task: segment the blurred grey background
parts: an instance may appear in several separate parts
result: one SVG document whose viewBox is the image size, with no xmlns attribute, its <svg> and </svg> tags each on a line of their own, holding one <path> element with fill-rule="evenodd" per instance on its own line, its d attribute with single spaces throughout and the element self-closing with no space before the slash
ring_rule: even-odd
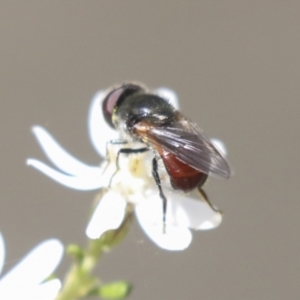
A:
<svg viewBox="0 0 300 300">
<path fill-rule="evenodd" d="M 79 192 L 63 187 L 31 168 L 25 166 L 26 157 L 34 157 L 48 162 L 30 131 L 32 125 L 38 124 L 48 129 L 67 150 L 87 163 L 96 164 L 100 162 L 89 141 L 86 123 L 87 112 L 91 98 L 97 91 L 126 80 L 137 80 L 152 88 L 164 86 L 174 89 L 180 98 L 182 112 L 201 126 L 209 136 L 221 138 L 226 144 L 235 174 L 229 181 L 211 179 L 206 189 L 212 201 L 225 211 L 224 222 L 214 231 L 194 232 L 192 245 L 184 252 L 167 252 L 156 247 L 144 234 L 137 224 L 133 225 L 125 241 L 104 258 L 96 271 L 104 281 L 127 279 L 135 285 L 130 299 L 225 299 L 300 299 L 299 183 L 300 43 L 300 1 L 74 1 L 2 1 L 0 5 L 0 103 L 1 178 L 0 229 L 4 236 L 8 253 L 6 265 L 7 271 L 33 247 L 46 238 L 57 237 L 65 244 L 76 242 L 84 245 L 86 241 L 84 232 L 91 203 L 96 192 Z M 62 277 L 70 262 L 66 257 L 58 272 Z"/>
</svg>

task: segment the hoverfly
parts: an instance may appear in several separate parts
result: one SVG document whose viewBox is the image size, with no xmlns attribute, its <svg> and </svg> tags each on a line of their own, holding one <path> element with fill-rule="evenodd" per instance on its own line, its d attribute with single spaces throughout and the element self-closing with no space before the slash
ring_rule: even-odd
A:
<svg viewBox="0 0 300 300">
<path fill-rule="evenodd" d="M 144 143 L 145 147 L 139 149 L 121 148 L 118 153 L 117 158 L 117 170 L 118 168 L 118 159 L 121 152 L 126 154 L 143 152 L 153 149 L 156 154 L 153 158 L 152 163 L 152 173 L 159 191 L 160 196 L 163 202 L 163 222 L 165 227 L 165 218 L 167 206 L 167 201 L 162 189 L 160 177 L 158 171 L 158 164 L 157 159 L 161 158 L 169 176 L 171 185 L 173 189 L 188 192 L 197 188 L 204 199 L 216 211 L 201 188 L 205 182 L 210 172 L 224 178 L 229 178 L 231 174 L 230 166 L 223 155 L 194 123 L 187 119 L 178 111 L 165 99 L 157 95 L 150 93 L 141 85 L 133 83 L 125 83 L 110 90 L 104 98 L 102 109 L 106 122 L 113 128 L 119 131 L 123 139 L 118 143 L 126 144 L 129 140 Z"/>
</svg>

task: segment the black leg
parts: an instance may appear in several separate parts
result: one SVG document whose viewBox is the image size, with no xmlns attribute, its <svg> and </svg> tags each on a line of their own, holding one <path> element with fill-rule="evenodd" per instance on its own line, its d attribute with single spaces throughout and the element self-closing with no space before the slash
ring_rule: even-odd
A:
<svg viewBox="0 0 300 300">
<path fill-rule="evenodd" d="M 166 219 L 167 203 L 167 199 L 162 191 L 161 182 L 158 172 L 158 166 L 156 157 L 154 157 L 152 161 L 152 173 L 159 191 L 160 198 L 162 199 L 163 203 L 163 233 L 166 233 Z"/>
<path fill-rule="evenodd" d="M 126 144 L 129 142 L 126 140 L 111 140 L 107 142 L 106 145 L 106 158 L 108 161 L 108 145 L 110 144 L 115 145 Z"/>
<path fill-rule="evenodd" d="M 131 154 L 135 154 L 142 153 L 150 150 L 149 149 L 148 147 L 147 147 L 142 148 L 135 149 L 129 148 L 122 148 L 118 151 L 116 161 L 116 170 L 112 176 L 109 183 L 109 187 L 110 187 L 114 176 L 116 175 L 120 168 L 119 164 L 119 160 L 120 154 L 127 154 L 127 155 Z"/>
<path fill-rule="evenodd" d="M 204 190 L 200 187 L 197 188 L 198 192 L 203 200 L 210 206 L 212 210 L 218 213 L 222 213 L 221 214 L 223 213 L 215 207 L 210 201 L 207 195 Z"/>
</svg>

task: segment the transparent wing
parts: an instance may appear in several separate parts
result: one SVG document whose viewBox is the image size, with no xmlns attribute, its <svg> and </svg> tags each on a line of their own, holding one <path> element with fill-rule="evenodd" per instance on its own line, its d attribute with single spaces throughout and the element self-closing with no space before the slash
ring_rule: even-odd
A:
<svg viewBox="0 0 300 300">
<path fill-rule="evenodd" d="M 180 116 L 179 120 L 174 122 L 170 125 L 151 126 L 144 137 L 145 141 L 148 142 L 156 147 L 161 148 L 175 155 L 180 160 L 200 171 L 207 174 L 211 172 L 219 176 L 227 178 L 230 177 L 231 173 L 230 167 L 224 156 L 219 151 L 204 134 L 203 131 L 190 121 L 181 116 Z"/>
</svg>

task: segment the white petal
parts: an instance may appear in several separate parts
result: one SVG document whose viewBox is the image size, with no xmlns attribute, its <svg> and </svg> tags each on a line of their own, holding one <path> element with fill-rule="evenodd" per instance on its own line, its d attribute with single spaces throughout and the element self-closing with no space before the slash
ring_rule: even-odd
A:
<svg viewBox="0 0 300 300">
<path fill-rule="evenodd" d="M 186 249 L 190 244 L 192 239 L 192 235 L 189 229 L 177 226 L 167 225 L 165 234 L 163 231 L 162 224 L 153 224 L 142 222 L 139 223 L 149 238 L 158 246 L 163 249 L 171 251 L 178 251 Z"/>
<path fill-rule="evenodd" d="M 168 209 L 170 213 L 172 213 L 173 217 L 179 225 L 195 229 L 204 230 L 211 229 L 216 227 L 220 224 L 222 220 L 222 216 L 220 212 L 215 212 L 208 204 L 200 199 L 194 199 L 178 193 L 166 192 L 166 195 L 168 199 Z"/>
<path fill-rule="evenodd" d="M 213 228 L 219 225 L 222 219 L 222 215 L 212 210 L 209 205 L 199 199 L 193 199 L 180 194 L 169 191 L 165 191 L 165 194 L 168 200 L 167 206 L 166 223 L 166 233 L 163 233 L 162 208 L 162 201 L 158 195 L 152 195 L 147 200 L 136 206 L 136 212 L 137 218 L 141 226 L 150 239 L 160 247 L 167 250 L 182 250 L 188 247 L 192 238 L 191 233 L 188 228 L 199 229 L 203 230 Z"/>
<path fill-rule="evenodd" d="M 34 285 L 22 284 L 17 286 L 18 288 L 14 285 L 10 286 L 6 286 L 5 288 L 0 290 L 0 300 L 21 300 L 25 299 L 36 300 L 54 300 L 57 295 L 60 288 L 61 288 L 61 284 L 58 279 L 54 279 L 41 285 Z"/>
<path fill-rule="evenodd" d="M 48 240 L 40 244 L 36 247 L 20 262 L 8 273 L 4 276 L 0 282 L 0 289 L 8 290 L 8 287 L 16 287 L 20 285 L 25 286 L 36 285 L 40 283 L 53 273 L 55 269 L 59 263 L 62 257 L 63 251 L 63 246 L 58 240 L 52 239 L 53 240 Z"/>
<path fill-rule="evenodd" d="M 145 201 L 138 205 L 137 205 L 135 210 L 137 218 L 141 226 L 150 239 L 156 244 L 160 247 L 166 250 L 176 251 L 185 249 L 191 244 L 192 236 L 190 230 L 185 226 L 178 224 L 177 225 L 168 205 L 168 209 L 166 219 L 166 223 L 165 234 L 163 229 L 162 212 L 162 202 L 159 196 L 155 195 L 150 197 Z"/>
<path fill-rule="evenodd" d="M 225 145 L 221 140 L 214 138 L 210 139 L 210 140 L 219 151 L 225 156 L 227 155 L 227 150 Z"/>
<path fill-rule="evenodd" d="M 61 287 L 61 283 L 60 280 L 56 279 L 52 279 L 54 280 L 49 281 L 38 286 L 38 287 L 36 290 L 35 294 L 30 297 L 31 300 L 34 299 L 39 300 L 43 299 L 44 300 L 54 300 L 58 293 Z"/>
<path fill-rule="evenodd" d="M 163 87 L 161 88 L 156 89 L 156 93 L 160 96 L 167 100 L 177 109 L 179 109 L 179 102 L 178 98 L 176 94 L 173 90 L 166 88 Z"/>
<path fill-rule="evenodd" d="M 88 167 L 80 176 L 70 176 L 63 173 L 57 171 L 51 168 L 45 164 L 37 160 L 33 159 L 28 159 L 27 164 L 37 169 L 52 179 L 61 184 L 70 188 L 81 190 L 91 190 L 98 189 L 102 187 L 107 185 L 107 180 L 102 176 L 103 172 L 100 168 L 92 168 L 89 173 Z"/>
<path fill-rule="evenodd" d="M 98 167 L 93 167 L 83 163 L 73 156 L 60 146 L 56 140 L 50 135 L 50 133 L 43 128 L 39 126 L 33 126 L 32 131 L 36 137 L 41 147 L 47 156 L 52 162 L 55 165 L 62 171 L 70 175 L 77 175 L 82 174 L 86 172 L 89 172 L 94 169 L 97 171 Z"/>
<path fill-rule="evenodd" d="M 126 202 L 122 196 L 118 193 L 110 190 L 103 196 L 94 212 L 86 230 L 86 234 L 89 238 L 94 239 L 98 238 L 105 232 L 112 229 L 117 229 L 121 224 L 125 216 Z"/>
<path fill-rule="evenodd" d="M 0 234 L 0 275 L 1 273 L 4 265 L 5 253 L 5 247 L 4 240 L 1 233 Z"/>
<path fill-rule="evenodd" d="M 92 100 L 89 111 L 88 120 L 88 129 L 90 138 L 93 145 L 96 150 L 100 156 L 105 157 L 106 153 L 106 143 L 110 140 L 116 140 L 120 138 L 120 136 L 118 132 L 110 127 L 106 122 L 104 118 L 102 108 L 102 104 L 104 97 L 106 93 L 102 91 L 99 91 Z"/>
</svg>

